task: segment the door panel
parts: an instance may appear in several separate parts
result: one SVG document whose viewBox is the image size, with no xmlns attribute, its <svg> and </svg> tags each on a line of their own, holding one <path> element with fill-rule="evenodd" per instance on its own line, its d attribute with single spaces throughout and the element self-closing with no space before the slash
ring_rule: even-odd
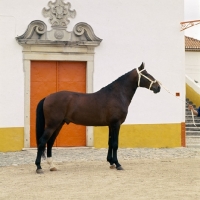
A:
<svg viewBox="0 0 200 200">
<path fill-rule="evenodd" d="M 56 62 L 40 61 L 41 62 L 33 61 L 31 63 L 31 72 L 30 79 L 31 84 L 30 93 L 30 146 L 33 147 L 37 146 L 36 143 L 36 135 L 35 131 L 36 119 L 36 108 L 39 101 L 51 93 L 57 92 L 56 91 L 56 75 L 55 77 L 56 71 Z"/>
<path fill-rule="evenodd" d="M 58 91 L 65 90 L 80 92 L 86 93 L 86 63 L 84 62 L 67 62 L 67 66 L 65 62 L 59 62 L 58 65 Z M 56 141 L 57 146 L 85 146 L 86 144 L 86 127 L 84 126 L 77 125 L 70 123 L 69 125 L 65 124 L 62 128 L 61 133 L 60 131 L 59 136 Z"/>
<path fill-rule="evenodd" d="M 84 62 L 67 62 L 67 66 L 65 63 L 66 62 L 59 62 L 58 73 L 58 91 L 64 90 L 68 90 L 73 91 L 86 93 L 86 63 Z"/>
</svg>

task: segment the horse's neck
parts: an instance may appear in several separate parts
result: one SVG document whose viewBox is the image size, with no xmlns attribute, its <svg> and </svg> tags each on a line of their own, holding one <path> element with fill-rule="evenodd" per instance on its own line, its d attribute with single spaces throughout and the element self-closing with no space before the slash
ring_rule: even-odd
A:
<svg viewBox="0 0 200 200">
<path fill-rule="evenodd" d="M 133 97 L 137 89 L 137 87 L 125 87 L 123 91 L 123 93 L 126 98 L 128 103 L 130 104 Z"/>
<path fill-rule="evenodd" d="M 127 102 L 127 105 L 129 105 L 136 91 L 137 87 L 137 82 L 133 80 L 135 80 L 135 78 L 133 72 L 133 70 L 129 72 L 120 77 L 114 81 L 110 84 L 103 88 L 98 92 L 101 92 L 108 93 L 116 96 L 116 98 L 121 98 Z"/>
<path fill-rule="evenodd" d="M 115 94 L 119 94 L 119 98 L 127 99 L 126 100 L 127 104 L 129 105 L 137 89 L 137 84 L 131 81 L 130 82 L 130 77 L 126 77 L 128 78 L 126 79 L 122 82 L 117 82 L 113 83 L 113 88 L 117 91 L 112 91 L 117 93 Z"/>
</svg>

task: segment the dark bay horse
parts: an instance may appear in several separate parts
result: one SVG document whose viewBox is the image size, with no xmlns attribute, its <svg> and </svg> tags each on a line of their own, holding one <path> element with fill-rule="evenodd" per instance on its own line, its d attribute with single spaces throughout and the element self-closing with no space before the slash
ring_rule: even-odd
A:
<svg viewBox="0 0 200 200">
<path fill-rule="evenodd" d="M 145 70 L 143 62 L 141 66 L 123 75 L 110 84 L 96 92 L 88 94 L 68 91 L 62 91 L 51 94 L 38 103 L 36 117 L 36 135 L 38 150 L 35 163 L 37 167 L 36 173 L 43 173 L 41 166 L 41 158 L 45 151 L 45 147 L 47 143 L 47 161 L 50 165 L 50 171 L 56 170 L 52 162 L 52 147 L 56 138 L 64 123 L 73 123 L 88 126 L 109 126 L 109 135 L 107 160 L 110 164 L 111 168 L 115 168 L 119 170 L 123 169 L 119 163 L 117 158 L 118 142 L 118 137 L 121 124 L 125 121 L 127 114 L 129 105 L 135 92 L 138 87 L 143 87 L 151 90 L 157 94 L 160 90 L 160 84 Z"/>
</svg>

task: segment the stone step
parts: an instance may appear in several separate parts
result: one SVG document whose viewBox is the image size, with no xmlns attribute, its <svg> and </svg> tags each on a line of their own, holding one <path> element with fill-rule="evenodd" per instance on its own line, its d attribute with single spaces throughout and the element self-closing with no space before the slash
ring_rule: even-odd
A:
<svg viewBox="0 0 200 200">
<path fill-rule="evenodd" d="M 189 127 L 194 127 L 198 129 L 200 128 L 200 123 L 195 123 L 196 126 L 195 127 L 193 123 L 187 123 L 185 124 L 186 128 Z"/>
<path fill-rule="evenodd" d="M 189 119 L 193 119 L 193 117 L 194 117 L 195 121 L 197 118 L 197 120 L 200 119 L 200 117 L 195 116 L 192 117 L 192 115 L 185 115 L 185 120 Z"/>
<path fill-rule="evenodd" d="M 186 123 L 191 123 L 189 124 L 193 123 L 193 119 L 192 118 L 190 119 L 185 119 L 185 123 L 188 124 Z M 198 119 L 194 118 L 194 120 L 195 124 L 196 124 L 200 123 L 200 116 Z"/>
<path fill-rule="evenodd" d="M 191 111 L 188 108 L 188 104 L 193 105 L 194 109 L 197 109 L 196 105 L 193 104 L 193 102 L 186 98 L 185 109 L 185 115 L 186 137 L 186 147 L 199 148 L 200 148 L 200 117 L 194 116 L 194 119 L 195 125 L 193 124 L 193 120 Z"/>
<path fill-rule="evenodd" d="M 185 106 L 187 109 L 189 105 L 192 105 L 195 109 L 197 106 L 190 102 L 188 102 L 190 103 L 186 102 Z"/>
<path fill-rule="evenodd" d="M 189 124 L 193 124 L 193 119 L 191 118 L 185 118 L 185 122 L 187 122 Z M 200 124 L 200 117 L 198 118 L 194 118 L 195 125 L 196 124 Z"/>
<path fill-rule="evenodd" d="M 185 115 L 188 116 L 192 116 L 192 115 L 190 110 L 185 110 Z"/>
<path fill-rule="evenodd" d="M 200 131 L 186 131 L 186 135 L 187 137 L 190 136 L 196 136 L 200 137 Z"/>
<path fill-rule="evenodd" d="M 200 148 L 200 137 L 196 136 L 187 136 L 186 139 L 186 147 L 193 148 Z"/>
<path fill-rule="evenodd" d="M 185 127 L 187 131 L 188 129 L 191 129 L 192 130 L 200 131 L 200 125 L 195 123 L 195 125 L 194 124 L 187 124 L 186 122 Z M 195 126 L 196 125 L 196 126 Z"/>
<path fill-rule="evenodd" d="M 186 143 L 186 147 L 189 148 L 200 148 L 200 144 L 196 144 Z"/>
<path fill-rule="evenodd" d="M 185 132 L 188 133 L 190 133 L 195 132 L 193 133 L 198 132 L 199 132 L 200 135 L 200 129 L 196 129 L 188 130 L 186 128 Z"/>
<path fill-rule="evenodd" d="M 186 118 L 190 118 L 188 117 L 192 118 L 192 116 L 191 112 L 188 112 L 188 115 L 186 112 L 185 117 Z M 193 118 L 199 118 L 199 116 L 192 115 L 195 117 Z"/>
</svg>

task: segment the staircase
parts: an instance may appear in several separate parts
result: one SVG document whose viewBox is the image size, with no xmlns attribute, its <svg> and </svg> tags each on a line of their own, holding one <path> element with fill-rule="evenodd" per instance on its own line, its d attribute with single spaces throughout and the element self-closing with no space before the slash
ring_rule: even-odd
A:
<svg viewBox="0 0 200 200">
<path fill-rule="evenodd" d="M 200 117 L 194 116 L 194 119 L 196 126 L 194 126 L 192 118 L 192 116 L 191 112 L 188 108 L 188 107 L 187 103 L 192 104 L 194 108 L 196 108 L 196 104 L 195 106 L 189 99 L 186 99 L 186 104 L 185 117 L 186 133 L 186 146 L 189 147 L 199 147 L 200 149 Z"/>
</svg>

